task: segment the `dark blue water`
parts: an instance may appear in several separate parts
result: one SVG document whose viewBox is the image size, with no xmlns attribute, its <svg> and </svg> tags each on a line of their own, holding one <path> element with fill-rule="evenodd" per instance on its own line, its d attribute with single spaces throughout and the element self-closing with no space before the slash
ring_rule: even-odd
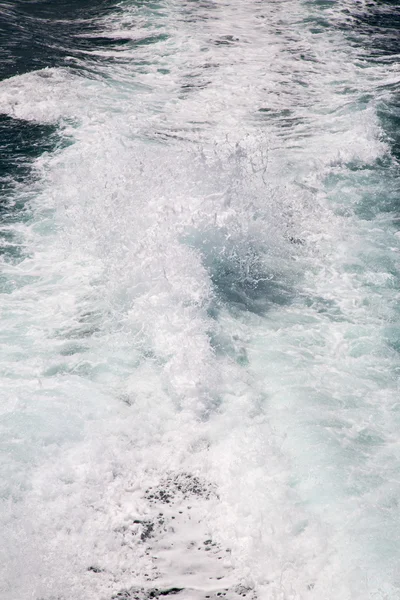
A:
<svg viewBox="0 0 400 600">
<path fill-rule="evenodd" d="M 42 0 L 18 0 L 11 2 L 0 2 L 0 80 L 32 71 L 55 67 L 65 67 L 75 70 L 91 70 L 87 62 L 79 61 L 82 52 L 89 49 L 120 45 L 124 44 L 124 40 L 108 38 L 99 31 L 99 20 L 110 12 L 117 10 L 115 1 L 107 0 L 81 0 L 77 2 Z M 41 153 L 54 149 L 56 128 L 16 120 L 9 117 L 2 117 L 0 123 L 0 182 L 7 182 L 14 177 L 18 181 L 29 175 L 29 163 Z"/>
<path fill-rule="evenodd" d="M 18 0 L 11 2 L 1 2 L 0 7 L 1 12 L 0 29 L 0 79 L 23 73 L 48 67 L 71 66 L 71 57 L 78 57 L 80 52 L 97 46 L 103 47 L 109 44 L 124 43 L 110 40 L 98 33 L 98 21 L 109 12 L 116 9 L 116 2 L 109 0 L 81 0 L 76 2 L 64 1 L 39 0 L 25 1 Z"/>
<path fill-rule="evenodd" d="M 112 10 L 116 10 L 116 1 L 104 0 L 81 0 L 77 2 L 42 0 L 0 2 L 0 80 L 32 71 L 53 67 L 66 67 L 70 69 L 90 71 L 90 65 L 79 60 L 82 51 L 95 47 L 123 44 L 123 40 L 116 40 L 109 39 L 98 32 L 98 21 Z M 56 125 L 45 125 L 21 120 L 0 114 L 0 212 L 3 223 L 12 219 L 21 218 L 25 203 L 22 199 L 16 200 L 16 186 L 33 178 L 32 162 L 43 153 L 53 151 L 64 143 L 61 133 Z"/>
</svg>

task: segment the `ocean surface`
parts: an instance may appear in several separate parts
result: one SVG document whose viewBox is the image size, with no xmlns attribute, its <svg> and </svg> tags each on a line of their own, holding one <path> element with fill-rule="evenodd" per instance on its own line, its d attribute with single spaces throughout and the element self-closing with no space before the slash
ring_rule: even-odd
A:
<svg viewBox="0 0 400 600">
<path fill-rule="evenodd" d="M 219 600 L 399 600 L 400 585 L 400 1 L 381 0 L 0 0 L 0 600 Z"/>
</svg>

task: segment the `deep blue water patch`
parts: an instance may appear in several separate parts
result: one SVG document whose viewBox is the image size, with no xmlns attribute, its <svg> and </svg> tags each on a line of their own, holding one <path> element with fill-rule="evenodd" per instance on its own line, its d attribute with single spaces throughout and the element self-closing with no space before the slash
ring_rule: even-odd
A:
<svg viewBox="0 0 400 600">
<path fill-rule="evenodd" d="M 371 57 L 384 59 L 397 56 L 400 51 L 400 4 L 398 0 L 385 0 L 374 3 L 370 3 L 365 7 L 360 6 L 361 3 L 354 2 L 352 9 L 346 9 L 347 14 L 352 18 L 341 25 L 347 30 L 349 40 L 357 44 L 361 38 L 364 46 L 368 51 Z"/>
<path fill-rule="evenodd" d="M 99 28 L 100 20 L 112 10 L 115 14 L 117 2 L 110 0 L 0 0 L 0 80 L 49 67 L 64 67 L 84 69 L 85 61 L 71 61 L 71 57 L 95 47 L 123 44 L 124 40 L 108 39 Z M 0 253 L 13 260 L 18 253 L 17 247 L 8 228 L 9 223 L 27 218 L 27 190 L 33 187 L 34 176 L 33 161 L 46 152 L 52 152 L 58 147 L 68 142 L 56 125 L 44 124 L 15 119 L 7 115 L 0 115 Z"/>
<path fill-rule="evenodd" d="M 0 191 L 2 195 L 0 198 L 0 208 L 2 199 L 4 202 L 4 194 L 14 187 L 14 183 L 23 181 L 26 176 L 31 173 L 32 161 L 44 152 L 54 150 L 59 138 L 57 134 L 57 127 L 54 125 L 35 123 L 9 117 L 5 115 L 0 115 Z"/>
<path fill-rule="evenodd" d="M 0 79 L 48 67 L 75 66 L 69 59 L 81 51 L 90 49 L 96 46 L 103 46 L 123 44 L 126 40 L 117 40 L 108 38 L 99 32 L 99 20 L 108 13 L 117 10 L 117 2 L 110 0 L 14 0 L 0 2 Z"/>
<path fill-rule="evenodd" d="M 4 260 L 18 261 L 23 255 L 23 251 L 10 225 L 16 222 L 26 220 L 29 216 L 28 200 L 30 196 L 29 191 L 33 186 L 35 178 L 33 167 L 33 160 L 45 152 L 51 152 L 62 142 L 56 126 L 29 122 L 11 118 L 5 115 L 0 115 L 0 254 Z"/>
</svg>

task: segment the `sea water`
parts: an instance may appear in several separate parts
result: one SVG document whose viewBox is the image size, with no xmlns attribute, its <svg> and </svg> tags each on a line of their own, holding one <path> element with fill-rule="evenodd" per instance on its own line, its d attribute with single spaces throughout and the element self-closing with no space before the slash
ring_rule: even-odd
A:
<svg viewBox="0 0 400 600">
<path fill-rule="evenodd" d="M 0 347 L 0 597 L 5 600 L 79 600 L 146 599 L 172 595 L 184 600 L 256 598 L 262 600 L 395 600 L 400 596 L 399 293 L 399 42 L 400 8 L 395 1 L 218 0 L 18 1 L 0 3 L 1 76 L 0 89 L 1 200 Z"/>
</svg>

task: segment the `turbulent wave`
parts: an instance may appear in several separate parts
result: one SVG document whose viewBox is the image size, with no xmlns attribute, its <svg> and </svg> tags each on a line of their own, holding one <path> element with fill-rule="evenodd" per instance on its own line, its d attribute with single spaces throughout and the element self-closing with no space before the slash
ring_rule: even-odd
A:
<svg viewBox="0 0 400 600">
<path fill-rule="evenodd" d="M 304 2 L 298 1 L 125 2 L 61 2 L 56 11 L 49 2 L 1 3 L 7 57 L 0 86 L 2 146 L 1 304 L 1 431 L 0 590 L 4 600 L 62 600 L 175 598 L 327 599 L 397 598 L 399 590 L 398 449 L 398 271 L 397 48 L 392 26 L 398 15 L 397 3 Z M 16 30 L 24 32 L 20 43 L 10 42 Z M 41 47 L 28 61 L 26 51 Z"/>
</svg>

